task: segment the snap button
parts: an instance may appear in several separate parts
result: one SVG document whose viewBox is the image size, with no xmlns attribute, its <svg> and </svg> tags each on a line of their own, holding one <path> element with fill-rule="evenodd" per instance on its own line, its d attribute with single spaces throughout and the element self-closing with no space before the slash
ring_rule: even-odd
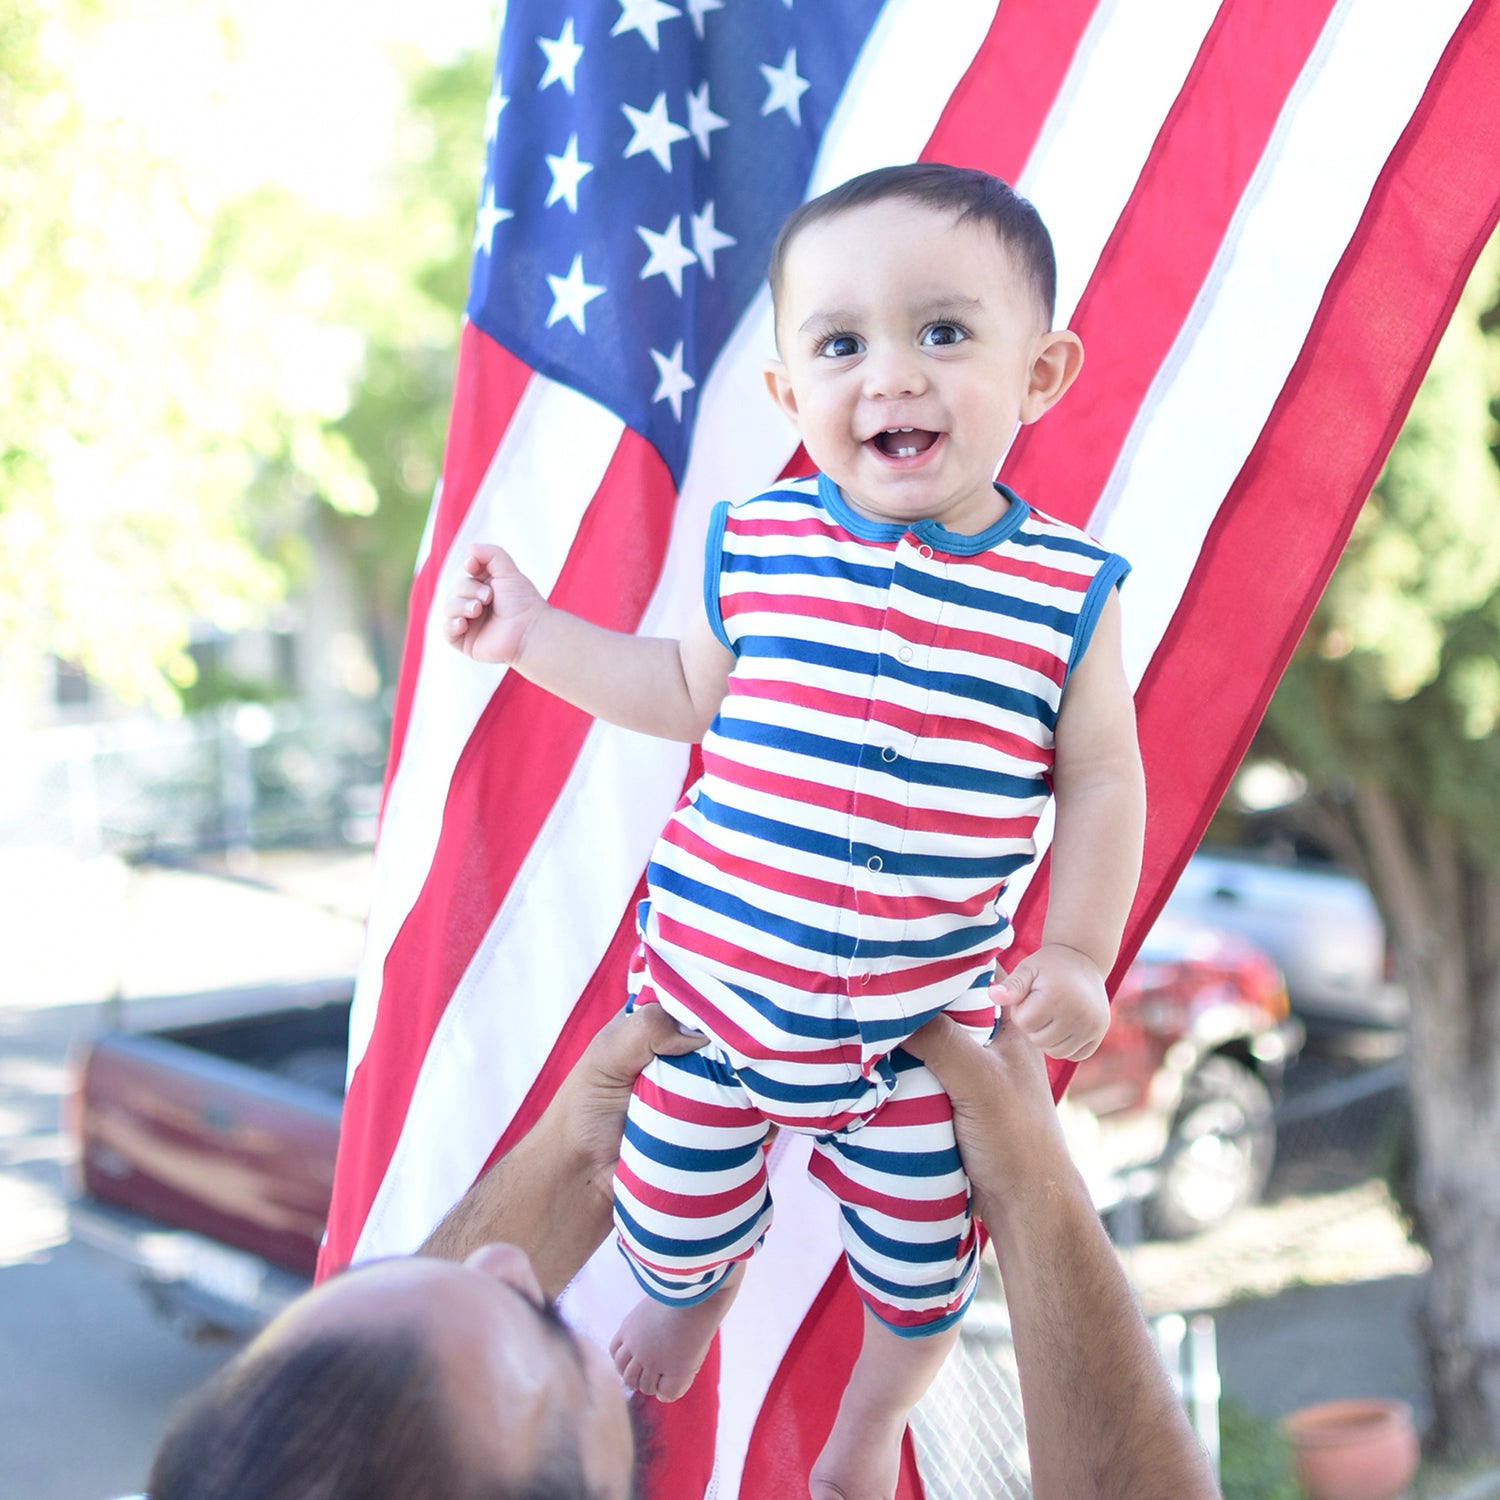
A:
<svg viewBox="0 0 1500 1500">
<path fill-rule="evenodd" d="M 867 861 L 867 868 L 874 872 L 880 872 L 883 868 L 883 862 L 880 856 L 876 855 L 871 855 Z"/>
<path fill-rule="evenodd" d="M 914 657 L 914 650 L 909 646 L 902 646 L 898 651 L 898 656 L 901 661 L 907 663 L 911 662 Z"/>
<path fill-rule="evenodd" d="M 930 545 L 923 544 L 917 549 L 920 557 L 924 559 L 931 559 L 933 555 L 933 550 Z"/>
<path fill-rule="evenodd" d="M 868 973 L 864 973 L 859 976 L 859 982 L 862 986 L 870 984 L 870 976 Z"/>
<path fill-rule="evenodd" d="M 894 747 L 890 746 L 882 747 L 881 754 L 881 759 L 887 763 L 892 762 L 897 759 L 898 753 Z"/>
</svg>

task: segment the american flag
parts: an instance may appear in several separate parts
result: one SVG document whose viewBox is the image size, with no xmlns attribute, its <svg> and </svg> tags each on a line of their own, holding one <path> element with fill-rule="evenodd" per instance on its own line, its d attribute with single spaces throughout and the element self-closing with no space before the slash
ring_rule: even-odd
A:
<svg viewBox="0 0 1500 1500">
<path fill-rule="evenodd" d="M 592 721 L 505 671 L 476 666 L 443 643 L 440 606 L 470 540 L 502 540 L 553 601 L 617 629 L 675 635 L 701 601 L 702 540 L 711 502 L 755 492 L 793 463 L 797 438 L 761 390 L 760 365 L 773 351 L 764 259 L 780 218 L 798 201 L 870 167 L 922 157 L 989 169 L 1039 206 L 1059 248 L 1059 321 L 1080 332 L 1089 358 L 1065 402 L 1015 442 L 1001 477 L 1043 510 L 1083 526 L 1134 562 L 1124 615 L 1151 800 L 1144 876 L 1121 964 L 1143 936 L 1228 782 L 1382 462 L 1472 262 L 1500 212 L 1500 0 L 678 0 L 511 0 L 504 18 L 448 451 L 415 578 L 362 971 L 351 1024 L 351 1073 L 324 1267 L 412 1249 L 488 1163 L 522 1134 L 594 1030 L 620 1006 L 634 900 L 650 847 L 690 772 L 687 751 Z M 783 1139 L 772 1160 L 778 1219 L 692 1395 L 670 1412 L 653 1494 L 727 1499 L 799 1492 L 857 1345 L 858 1309 L 839 1266 L 831 1204 L 806 1183 L 802 1143 Z M 569 1297 L 574 1316 L 606 1336 L 635 1291 L 607 1246 Z M 1039 931 L 1042 881 L 1014 892 L 1020 944 Z M 901 1494 L 921 1493 L 909 1455 Z"/>
</svg>

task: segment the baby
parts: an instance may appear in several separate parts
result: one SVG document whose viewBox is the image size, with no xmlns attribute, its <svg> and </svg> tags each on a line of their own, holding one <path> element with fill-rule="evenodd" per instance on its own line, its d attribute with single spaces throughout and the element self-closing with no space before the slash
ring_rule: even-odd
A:
<svg viewBox="0 0 1500 1500">
<path fill-rule="evenodd" d="M 631 1004 L 658 1003 L 710 1041 L 688 1057 L 656 1059 L 636 1085 L 615 1185 L 619 1242 L 647 1296 L 626 1318 L 611 1349 L 626 1385 L 669 1402 L 687 1391 L 771 1217 L 764 1149 L 771 1124 L 813 1136 L 812 1174 L 837 1197 L 848 1269 L 865 1306 L 864 1342 L 809 1483 L 812 1500 L 891 1500 L 906 1419 L 951 1348 L 976 1282 L 978 1246 L 946 1094 L 901 1042 L 941 1011 L 987 1040 L 1000 1008 L 1050 1056 L 1074 1060 L 1093 1053 L 1109 1024 L 1105 988 L 1138 876 L 1145 802 L 1131 695 L 1121 661 L 1118 587 L 1129 567 L 1076 529 L 1042 515 L 993 477 L 1019 425 L 1037 420 L 1066 393 L 1083 363 L 1079 338 L 1051 327 L 1056 272 L 1050 237 L 1033 207 L 996 178 L 971 170 L 921 163 L 868 173 L 801 207 L 783 225 L 769 264 L 778 356 L 764 371 L 770 394 L 796 425 L 817 471 L 710 515 L 703 609 L 680 641 L 616 635 L 549 606 L 498 546 L 472 546 L 445 621 L 450 642 L 479 661 L 500 662 L 594 714 L 642 732 L 703 744 L 703 774 L 675 812 L 652 855 L 630 983 Z M 1003 973 L 996 963 L 1010 936 L 997 904 L 1009 878 L 1035 858 L 1035 826 L 1055 799 L 1050 897 L 1042 944 Z"/>
</svg>

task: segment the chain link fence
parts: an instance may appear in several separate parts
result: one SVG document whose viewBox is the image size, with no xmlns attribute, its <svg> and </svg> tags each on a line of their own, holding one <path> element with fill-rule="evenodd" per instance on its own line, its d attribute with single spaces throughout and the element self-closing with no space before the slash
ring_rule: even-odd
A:
<svg viewBox="0 0 1500 1500">
<path fill-rule="evenodd" d="M 1400 1032 L 1337 1035 L 1319 1040 L 1288 1072 L 1284 1093 L 1273 1111 L 1274 1161 L 1265 1190 L 1266 1210 L 1240 1216 L 1236 1253 L 1259 1264 L 1286 1252 L 1285 1231 L 1276 1227 L 1276 1205 L 1345 1192 L 1396 1170 L 1406 1115 L 1406 1061 Z M 1031 1492 L 1018 1376 L 1008 1317 L 996 1269 L 988 1258 L 979 1296 L 964 1323 L 960 1343 L 912 1419 L 912 1433 L 929 1500 L 1027 1500 Z M 1193 1317 L 1171 1312 L 1151 1319 L 1157 1346 L 1203 1444 L 1217 1463 L 1219 1378 L 1213 1317 L 1198 1311 Z M 1144 1242 L 1146 1217 L 1137 1197 L 1113 1205 L 1106 1221 L 1130 1268 L 1132 1251 Z M 1159 1179 L 1174 1153 L 1203 1147 L 1174 1139 L 1163 1154 L 1126 1174 L 1144 1190 Z M 1217 1259 L 1226 1253 L 1217 1235 L 1200 1241 L 1202 1257 Z M 1241 1145 L 1230 1133 L 1208 1149 L 1235 1150 Z M 1187 1239 L 1179 1248 L 1185 1257 L 1193 1256 L 1195 1242 Z M 1241 1129 L 1263 1131 L 1267 1121 L 1255 1119 Z M 1200 1306 L 1188 1282 L 1186 1308 Z"/>
</svg>

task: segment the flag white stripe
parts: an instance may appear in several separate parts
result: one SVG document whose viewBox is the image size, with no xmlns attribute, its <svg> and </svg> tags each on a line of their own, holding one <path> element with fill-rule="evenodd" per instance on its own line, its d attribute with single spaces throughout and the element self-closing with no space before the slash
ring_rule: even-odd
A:
<svg viewBox="0 0 1500 1500">
<path fill-rule="evenodd" d="M 995 0 L 945 0 L 940 24 L 936 24 L 931 0 L 895 0 L 885 7 L 849 79 L 839 113 L 825 136 L 806 196 L 810 198 L 875 167 L 908 161 L 926 145 L 958 84 L 976 56 L 995 17 Z"/>
</svg>

